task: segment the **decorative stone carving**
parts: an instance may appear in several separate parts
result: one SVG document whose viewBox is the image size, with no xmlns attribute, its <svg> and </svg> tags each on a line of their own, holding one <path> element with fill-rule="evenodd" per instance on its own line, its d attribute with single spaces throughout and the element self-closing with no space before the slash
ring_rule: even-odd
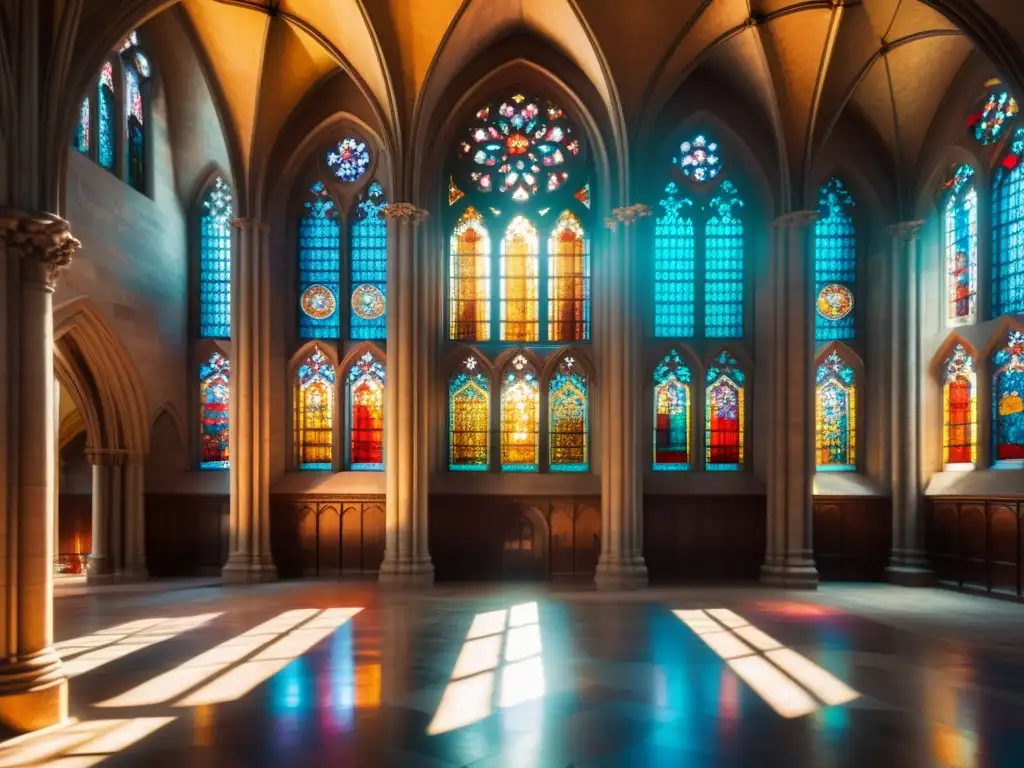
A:
<svg viewBox="0 0 1024 768">
<path fill-rule="evenodd" d="M 426 221 L 430 216 L 429 212 L 410 203 L 390 203 L 380 211 L 380 216 L 389 222 L 394 221 L 399 222 L 403 221 L 417 225 Z"/>
<path fill-rule="evenodd" d="M 613 231 L 616 229 L 619 223 L 628 225 L 640 218 L 646 217 L 651 215 L 651 208 L 647 205 L 642 203 L 638 203 L 613 209 L 611 217 L 606 218 L 604 222 L 606 227 Z"/>
<path fill-rule="evenodd" d="M 7 252 L 17 257 L 34 260 L 45 270 L 46 281 L 52 288 L 61 271 L 70 265 L 76 251 L 81 248 L 81 242 L 71 235 L 69 222 L 49 214 L 31 214 L 15 211 L 0 212 L 0 229 Z"/>
</svg>

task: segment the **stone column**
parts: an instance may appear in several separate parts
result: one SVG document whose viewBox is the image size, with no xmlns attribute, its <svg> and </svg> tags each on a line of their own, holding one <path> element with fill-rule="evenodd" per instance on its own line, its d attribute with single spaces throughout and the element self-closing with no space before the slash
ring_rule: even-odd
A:
<svg viewBox="0 0 1024 768">
<path fill-rule="evenodd" d="M 56 379 L 54 379 L 53 388 L 53 418 L 54 422 L 53 427 L 54 438 L 53 453 L 54 458 L 53 471 L 53 484 L 52 488 L 53 500 L 53 566 L 56 574 L 57 562 L 60 552 L 59 515 L 60 457 L 60 391 Z"/>
<path fill-rule="evenodd" d="M 606 332 L 604 338 L 597 340 L 600 346 L 602 439 L 601 444 L 602 532 L 601 553 L 594 576 L 598 589 L 633 589 L 647 585 L 647 571 L 643 556 L 643 510 L 640 442 L 642 387 L 637 371 L 642 369 L 640 358 L 642 327 L 642 315 L 639 299 L 638 261 L 635 257 L 636 220 L 649 215 L 649 208 L 642 203 L 615 209 L 605 223 L 609 230 L 608 247 L 603 259 L 604 276 L 597 291 L 600 301 L 595 313 L 605 316 L 600 327 Z"/>
<path fill-rule="evenodd" d="M 891 237 L 891 320 L 891 395 L 892 399 L 891 434 L 892 551 L 886 573 L 891 582 L 908 586 L 924 586 L 933 582 L 933 574 L 928 565 L 924 544 L 919 457 L 920 434 L 918 377 L 920 369 L 919 296 L 919 237 L 923 221 L 910 221 L 895 224 L 886 231 Z"/>
<path fill-rule="evenodd" d="M 230 377 L 230 548 L 228 560 L 222 571 L 223 580 L 234 582 L 257 582 L 274 580 L 277 576 L 270 549 L 269 449 L 270 383 L 270 302 L 269 227 L 264 222 L 252 219 L 234 219 L 232 271 L 232 353 Z"/>
<path fill-rule="evenodd" d="M 129 579 L 138 580 L 149 578 L 145 557 L 145 548 L 144 455 L 133 453 L 127 455 L 127 462 L 124 469 L 124 484 L 123 503 L 125 527 L 124 544 L 124 576 Z"/>
<path fill-rule="evenodd" d="M 817 211 L 800 211 L 784 215 L 772 223 L 771 275 L 774 295 L 773 322 L 772 405 L 767 487 L 767 542 L 765 562 L 761 570 L 761 581 L 778 586 L 813 589 L 817 587 L 818 575 L 814 560 L 812 518 L 812 481 L 814 470 L 813 313 L 813 261 L 811 257 L 811 228 L 818 215 Z"/>
<path fill-rule="evenodd" d="M 0 423 L 4 430 L 0 463 L 5 496 L 1 504 L 0 588 L 3 604 L 0 610 L 0 725 L 15 731 L 28 731 L 60 722 L 67 717 L 67 682 L 53 644 L 53 611 L 54 439 L 52 294 L 59 271 L 69 265 L 80 243 L 70 235 L 68 223 L 52 215 L 7 211 L 0 213 L 3 259 L 0 281 L 4 293 L 1 308 L 4 351 L 0 367 L 4 397 L 0 397 Z"/>
<path fill-rule="evenodd" d="M 429 373 L 427 335 L 429 324 L 423 315 L 429 305 L 427 269 L 418 234 L 419 225 L 429 218 L 428 212 L 409 203 L 393 203 L 381 212 L 388 222 L 388 269 L 387 356 L 385 400 L 386 542 L 384 558 L 379 573 L 380 583 L 407 586 L 430 586 L 433 582 L 434 571 L 428 551 L 428 505 L 429 459 L 425 418 L 429 411 Z"/>
<path fill-rule="evenodd" d="M 100 582 L 109 581 L 114 569 L 111 546 L 112 540 L 111 532 L 112 504 L 112 473 L 115 457 L 113 453 L 99 449 L 88 451 L 87 456 L 92 466 L 92 501 L 91 550 L 87 563 L 87 581 L 92 582 Z"/>
</svg>

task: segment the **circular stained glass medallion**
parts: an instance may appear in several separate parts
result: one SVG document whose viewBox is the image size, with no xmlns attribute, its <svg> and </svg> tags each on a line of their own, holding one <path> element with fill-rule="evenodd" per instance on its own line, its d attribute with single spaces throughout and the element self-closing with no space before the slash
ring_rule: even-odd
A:
<svg viewBox="0 0 1024 768">
<path fill-rule="evenodd" d="M 357 316 L 364 320 L 374 320 L 380 317 L 385 311 L 385 299 L 381 291 L 375 286 L 367 284 L 356 286 L 352 294 L 352 309 Z"/>
<path fill-rule="evenodd" d="M 337 304 L 336 299 L 332 291 L 322 284 L 314 284 L 304 291 L 301 298 L 301 307 L 304 313 L 315 320 L 324 320 L 334 314 Z"/>
<path fill-rule="evenodd" d="M 817 301 L 817 311 L 825 319 L 837 321 L 847 316 L 853 310 L 854 298 L 852 293 L 847 287 L 840 284 L 830 284 L 823 287 L 819 293 Z"/>
<path fill-rule="evenodd" d="M 685 177 L 699 183 L 710 181 L 718 175 L 721 165 L 717 142 L 709 140 L 704 135 L 698 135 L 692 140 L 683 142 L 680 146 L 680 158 L 677 160 Z"/>
<path fill-rule="evenodd" d="M 339 142 L 336 147 L 328 152 L 326 156 L 327 165 L 331 172 L 340 180 L 344 182 L 353 182 L 359 179 L 366 171 L 370 163 L 370 153 L 365 143 L 352 137 L 347 137 Z"/>
</svg>

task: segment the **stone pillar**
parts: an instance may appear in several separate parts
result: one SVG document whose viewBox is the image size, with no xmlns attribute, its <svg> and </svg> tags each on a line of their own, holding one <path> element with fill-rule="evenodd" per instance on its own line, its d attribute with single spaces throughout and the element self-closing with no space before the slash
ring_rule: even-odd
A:
<svg viewBox="0 0 1024 768">
<path fill-rule="evenodd" d="M 812 226 L 819 214 L 815 211 L 800 211 L 784 215 L 772 223 L 771 274 L 774 295 L 773 324 L 772 402 L 767 487 L 767 542 L 765 562 L 761 570 L 761 582 L 778 586 L 813 589 L 817 587 L 818 575 L 814 560 L 812 518 L 812 480 L 814 471 L 813 312 L 813 265 L 811 243 Z"/>
<path fill-rule="evenodd" d="M 925 553 L 921 504 L 921 490 L 919 456 L 920 433 L 918 376 L 920 371 L 919 296 L 919 237 L 923 221 L 899 222 L 888 229 L 891 239 L 891 320 L 891 395 L 892 399 L 891 434 L 892 551 L 886 573 L 891 582 L 908 586 L 923 586 L 932 583 L 933 577 Z"/>
<path fill-rule="evenodd" d="M 87 455 L 92 467 L 92 515 L 91 536 L 92 544 L 87 563 L 87 581 L 92 582 L 108 581 L 114 570 L 114 562 L 111 548 L 112 538 L 111 534 L 112 502 L 112 471 L 115 457 L 112 453 L 101 450 L 91 450 Z"/>
<path fill-rule="evenodd" d="M 429 459 L 426 430 L 430 388 L 427 330 L 430 326 L 423 316 L 429 306 L 428 270 L 418 234 L 419 227 L 429 216 L 428 212 L 409 203 L 393 203 L 381 212 L 388 222 L 388 271 L 387 356 L 385 400 L 386 540 L 385 554 L 378 577 L 381 583 L 405 586 L 430 586 L 433 582 L 434 572 L 428 549 Z"/>
<path fill-rule="evenodd" d="M 53 471 L 53 484 L 52 488 L 53 500 L 53 567 L 56 574 L 57 562 L 60 552 L 59 517 L 59 494 L 61 465 L 60 458 L 60 389 L 55 378 L 53 388 L 53 416 L 54 422 L 53 429 L 54 437 L 53 454 L 54 458 Z"/>
<path fill-rule="evenodd" d="M 603 316 L 601 327 L 606 334 L 600 343 L 602 441 L 601 446 L 602 529 L 601 552 L 595 575 L 595 583 L 599 589 L 639 589 L 647 584 L 647 571 L 643 556 L 643 510 L 640 442 L 642 387 L 637 371 L 642 369 L 641 358 L 642 312 L 640 307 L 638 261 L 635 257 L 636 220 L 649 215 L 649 208 L 641 203 L 613 210 L 613 216 L 605 221 L 609 230 L 608 247 L 603 259 L 604 275 L 597 292 L 600 301 L 594 312 Z"/>
<path fill-rule="evenodd" d="M 273 581 L 277 576 L 270 549 L 269 449 L 270 385 L 270 302 L 269 227 L 265 222 L 251 219 L 234 219 L 232 270 L 232 352 L 230 379 L 230 548 L 228 560 L 222 571 L 223 580 L 234 582 Z"/>
<path fill-rule="evenodd" d="M 124 482 L 123 505 L 125 526 L 124 543 L 124 575 L 126 579 L 139 580 L 148 578 L 148 573 L 145 556 L 144 483 L 144 455 L 132 453 L 128 455 L 124 471 Z"/>
<path fill-rule="evenodd" d="M 0 423 L 3 429 L 0 464 L 5 495 L 1 504 L 0 587 L 3 603 L 0 612 L 0 726 L 16 731 L 31 730 L 61 722 L 67 715 L 67 682 L 53 644 L 53 630 L 54 420 L 52 347 L 53 343 L 52 296 L 58 272 L 69 264 L 80 243 L 70 235 L 68 223 L 54 216 L 10 211 L 0 213 L 0 232 L 3 255 L 0 273 L 2 323 L 0 341 L 5 345 L 0 366 Z"/>
</svg>

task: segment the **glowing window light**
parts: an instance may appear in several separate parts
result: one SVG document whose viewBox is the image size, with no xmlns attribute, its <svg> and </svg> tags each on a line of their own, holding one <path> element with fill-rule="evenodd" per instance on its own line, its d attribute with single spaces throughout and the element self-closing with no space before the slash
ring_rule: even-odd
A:
<svg viewBox="0 0 1024 768">
<path fill-rule="evenodd" d="M 103 646 L 110 645 L 127 637 L 166 621 L 166 618 L 154 618 L 137 620 L 98 631 L 89 635 L 79 637 L 55 643 L 54 648 L 62 658 L 66 660 L 76 654 Z"/>
<path fill-rule="evenodd" d="M 859 697 L 858 693 L 823 669 L 800 654 L 788 648 L 766 651 L 765 656 L 827 705 L 832 706 L 846 703 Z"/>
<path fill-rule="evenodd" d="M 539 333 L 539 240 L 537 230 L 526 217 L 516 216 L 508 226 L 500 245 L 500 341 L 537 342 Z"/>
<path fill-rule="evenodd" d="M 856 410 L 857 392 L 855 371 L 839 355 L 836 351 L 832 351 L 819 365 L 816 372 L 815 406 L 816 471 L 856 471 Z"/>
<path fill-rule="evenodd" d="M 172 717 L 146 717 L 142 718 L 100 720 L 81 722 L 73 719 L 51 728 L 47 728 L 20 736 L 0 744 L 0 768 L 48 764 L 79 768 L 89 768 L 130 747 L 176 719 Z"/>
<path fill-rule="evenodd" d="M 782 717 L 791 718 L 809 714 L 817 709 L 817 705 L 811 697 L 764 658 L 757 656 L 749 656 L 732 659 L 727 662 L 732 670 Z"/>
<path fill-rule="evenodd" d="M 971 468 L 977 460 L 977 389 L 973 358 L 961 344 L 956 344 L 946 361 L 944 368 L 943 395 L 943 435 L 944 463 L 947 468 Z"/>
</svg>

